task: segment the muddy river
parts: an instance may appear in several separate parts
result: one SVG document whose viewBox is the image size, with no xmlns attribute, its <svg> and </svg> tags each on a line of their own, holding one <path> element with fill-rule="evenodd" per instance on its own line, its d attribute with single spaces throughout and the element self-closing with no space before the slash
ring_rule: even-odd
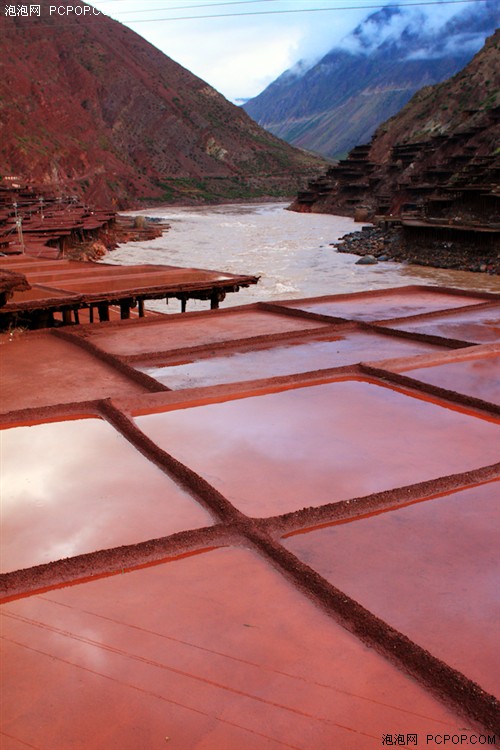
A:
<svg viewBox="0 0 500 750">
<path fill-rule="evenodd" d="M 122 264 L 146 263 L 205 268 L 240 274 L 260 275 L 259 284 L 229 295 L 223 303 L 223 307 L 267 300 L 286 299 L 352 292 L 413 284 L 427 284 L 453 286 L 461 288 L 500 292 L 500 277 L 485 274 L 437 269 L 392 262 L 382 262 L 372 266 L 356 265 L 359 256 L 337 252 L 331 245 L 345 234 L 360 228 L 352 219 L 333 215 L 300 214 L 286 210 L 287 203 L 274 203 L 226 205 L 203 207 L 156 207 L 130 213 L 160 218 L 170 224 L 170 229 L 160 238 L 151 241 L 128 243 L 106 257 L 106 261 Z M 180 312 L 180 303 L 172 299 L 167 307 L 164 301 L 148 302 L 148 307 L 164 312 Z M 207 309 L 207 302 L 188 301 L 188 310 Z"/>
</svg>

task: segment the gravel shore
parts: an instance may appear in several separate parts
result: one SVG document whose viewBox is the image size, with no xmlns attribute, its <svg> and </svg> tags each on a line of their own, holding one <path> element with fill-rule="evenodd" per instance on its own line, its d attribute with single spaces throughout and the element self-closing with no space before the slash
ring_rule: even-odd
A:
<svg viewBox="0 0 500 750">
<path fill-rule="evenodd" d="M 345 235 L 340 241 L 331 244 L 339 252 L 357 254 L 366 258 L 366 263 L 372 256 L 373 262 L 380 261 L 390 261 L 407 262 L 418 265 L 461 270 L 494 274 L 500 274 L 500 253 L 490 248 L 484 251 L 479 250 L 475 247 L 468 247 L 449 242 L 434 242 L 424 249 L 420 248 L 409 248 L 403 241 L 402 230 L 398 226 L 387 229 L 370 225 L 363 227 L 358 231 Z"/>
</svg>

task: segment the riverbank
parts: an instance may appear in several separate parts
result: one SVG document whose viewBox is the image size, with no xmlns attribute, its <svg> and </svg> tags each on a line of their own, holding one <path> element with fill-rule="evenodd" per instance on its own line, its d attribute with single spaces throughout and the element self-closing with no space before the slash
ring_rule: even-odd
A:
<svg viewBox="0 0 500 750">
<path fill-rule="evenodd" d="M 444 241 L 429 242 L 428 247 L 410 248 L 404 241 L 401 227 L 394 227 L 386 228 L 368 225 L 363 227 L 359 230 L 343 236 L 339 241 L 331 244 L 341 253 L 348 253 L 366 257 L 372 256 L 375 261 L 392 261 L 410 263 L 416 265 L 500 275 L 500 254 L 492 249 L 478 251 L 477 247 L 470 247 Z"/>
<path fill-rule="evenodd" d="M 121 245 L 131 242 L 147 241 L 161 237 L 169 228 L 169 224 L 153 217 L 137 216 L 129 216 L 117 214 L 113 223 L 101 230 L 97 239 L 90 239 L 74 242 L 65 254 L 65 259 L 79 261 L 100 261 L 110 252 L 115 250 Z"/>
<path fill-rule="evenodd" d="M 140 212 L 145 216 L 160 218 L 171 226 L 164 238 L 143 242 L 131 242 L 108 254 L 104 262 L 125 265 L 141 263 L 172 265 L 184 267 L 221 269 L 231 273 L 260 275 L 259 283 L 224 300 L 224 307 L 255 302 L 355 292 L 414 284 L 429 284 L 500 293 L 500 276 L 449 269 L 439 269 L 397 262 L 366 266 L 356 264 L 358 256 L 347 253 L 336 253 L 331 245 L 363 226 L 349 217 L 315 213 L 305 214 L 286 210 L 288 204 L 279 202 L 255 204 L 228 204 L 219 206 L 163 208 L 149 207 Z M 160 313 L 180 312 L 179 305 L 170 301 L 168 306 L 154 301 L 147 306 Z M 204 310 L 206 305 L 192 301 L 187 310 Z"/>
</svg>

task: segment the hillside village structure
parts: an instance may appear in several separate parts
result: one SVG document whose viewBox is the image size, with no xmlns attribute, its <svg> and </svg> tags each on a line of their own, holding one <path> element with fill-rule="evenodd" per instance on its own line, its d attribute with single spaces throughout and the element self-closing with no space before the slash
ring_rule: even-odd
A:
<svg viewBox="0 0 500 750">
<path fill-rule="evenodd" d="M 9 185 L 0 189 L 0 295 L 0 331 L 15 327 L 40 328 L 84 322 L 104 321 L 117 316 L 125 319 L 135 314 L 142 318 L 145 313 L 144 301 L 155 299 L 179 299 L 184 312 L 189 299 L 207 299 L 211 308 L 217 308 L 226 295 L 257 282 L 258 277 L 223 273 L 203 269 L 158 265 L 139 265 L 128 267 L 92 262 L 87 258 L 104 255 L 107 249 L 102 240 L 115 247 L 117 240 L 127 240 L 131 236 L 145 238 L 161 236 L 162 228 L 141 218 L 136 227 L 132 219 L 107 211 L 91 208 L 79 202 L 45 195 L 41 197 L 33 187 L 18 188 Z M 84 260 L 67 260 L 73 256 Z"/>
</svg>

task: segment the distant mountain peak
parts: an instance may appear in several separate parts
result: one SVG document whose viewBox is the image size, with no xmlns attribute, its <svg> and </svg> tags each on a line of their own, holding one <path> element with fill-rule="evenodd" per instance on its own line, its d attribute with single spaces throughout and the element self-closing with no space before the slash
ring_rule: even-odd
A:
<svg viewBox="0 0 500 750">
<path fill-rule="evenodd" d="M 342 47 L 346 47 L 352 51 L 369 53 L 381 44 L 389 36 L 400 38 L 403 31 L 399 28 L 395 28 L 396 19 L 400 28 L 401 20 L 404 14 L 399 6 L 389 6 L 381 9 L 371 14 L 365 19 L 349 34 L 344 39 L 340 45 Z M 404 23 L 408 23 L 407 19 Z"/>
<path fill-rule="evenodd" d="M 418 89 L 443 81 L 461 70 L 482 46 L 487 36 L 493 33 L 499 21 L 498 0 L 476 0 L 471 7 L 465 8 L 436 3 L 430 11 L 423 7 L 387 6 L 370 14 L 321 59 L 311 66 L 300 64 L 286 71 L 258 96 L 248 101 L 243 107 L 260 125 L 292 144 L 331 158 L 342 158 L 355 144 L 367 142 L 379 124 L 398 112 Z"/>
<path fill-rule="evenodd" d="M 469 50 L 471 56 L 480 49 L 487 35 L 494 31 L 496 24 L 500 22 L 497 0 L 477 0 L 472 8 L 468 7 L 456 9 L 444 5 L 435 9 L 433 15 L 421 8 L 404 6 L 387 6 L 370 14 L 351 32 L 340 42 L 339 47 L 358 54 L 371 54 L 377 51 L 382 54 L 389 50 L 394 54 L 397 50 L 403 58 L 437 58 Z"/>
</svg>

